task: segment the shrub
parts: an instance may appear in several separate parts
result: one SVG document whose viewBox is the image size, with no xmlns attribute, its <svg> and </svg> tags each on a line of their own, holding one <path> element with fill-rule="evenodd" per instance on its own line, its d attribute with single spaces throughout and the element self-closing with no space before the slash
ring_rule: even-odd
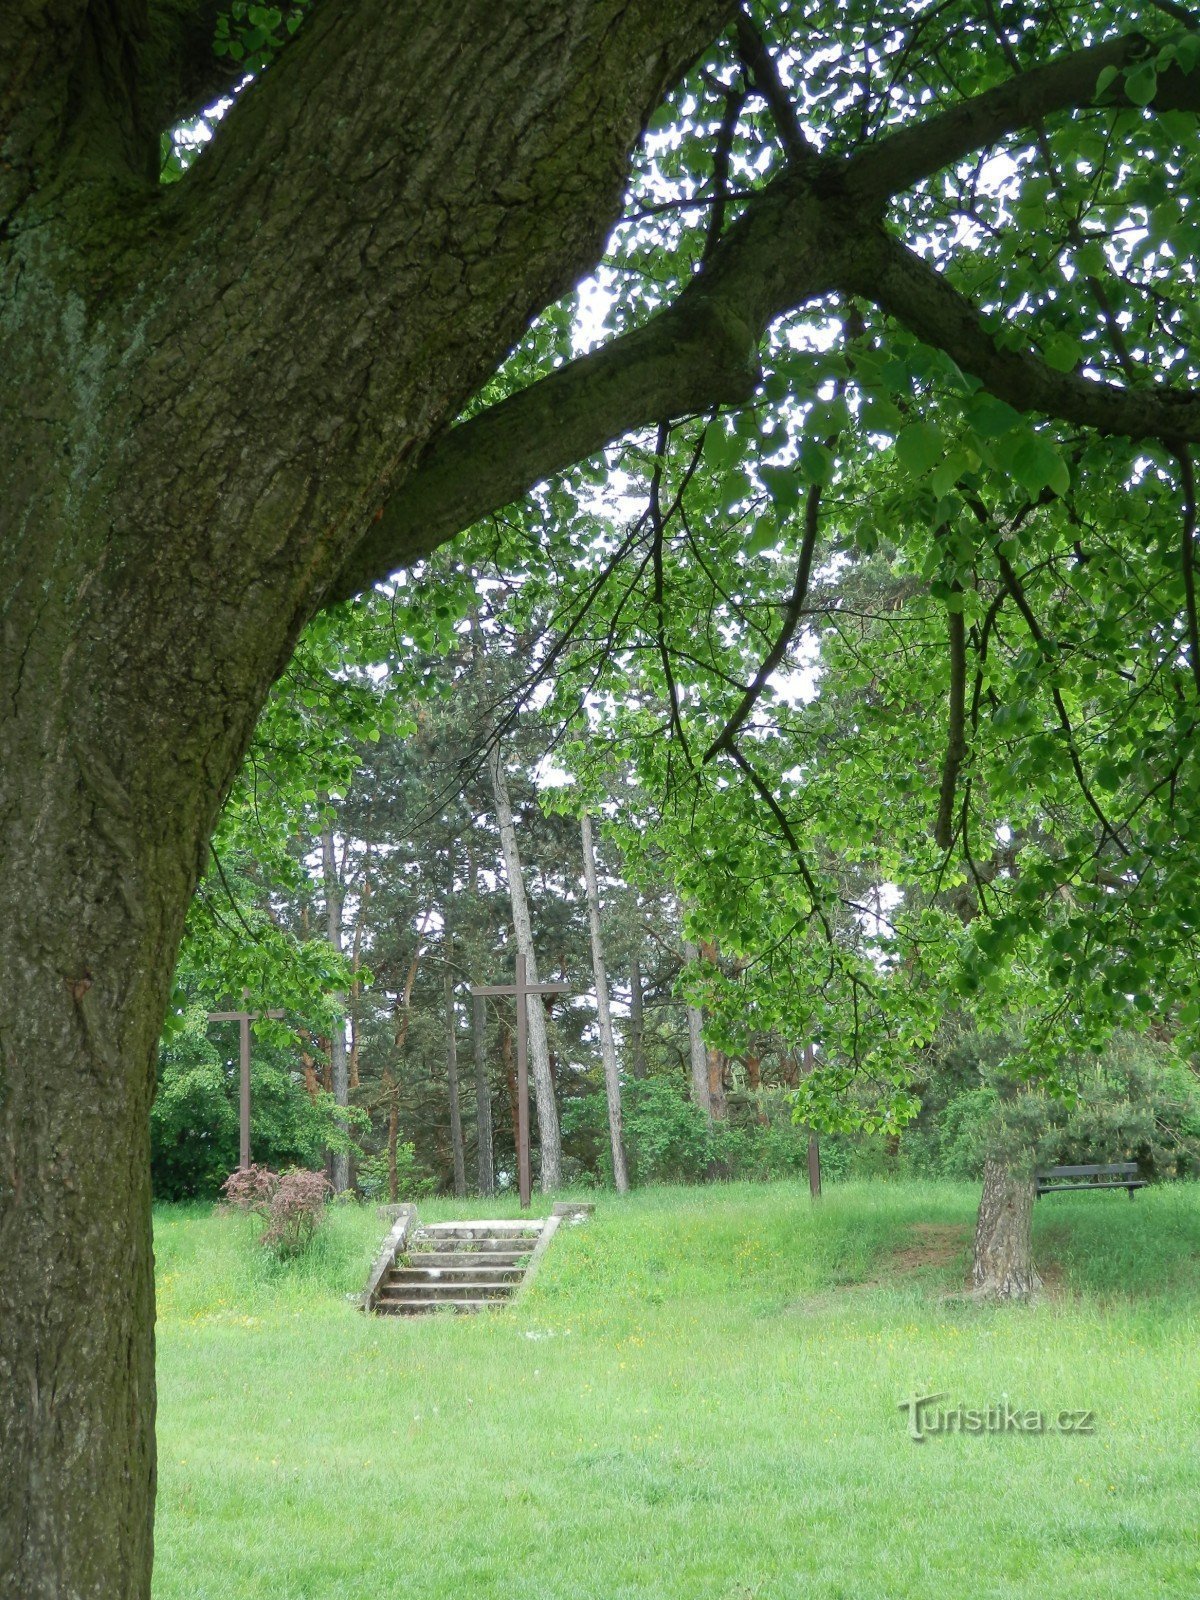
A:
<svg viewBox="0 0 1200 1600">
<path fill-rule="evenodd" d="M 232 1172 L 221 1187 L 227 1204 L 235 1209 L 261 1216 L 267 1222 L 259 1241 L 264 1248 L 285 1259 L 295 1258 L 306 1250 L 322 1220 L 331 1185 L 323 1173 L 300 1169 L 277 1174 L 264 1167 L 252 1166 Z"/>
</svg>

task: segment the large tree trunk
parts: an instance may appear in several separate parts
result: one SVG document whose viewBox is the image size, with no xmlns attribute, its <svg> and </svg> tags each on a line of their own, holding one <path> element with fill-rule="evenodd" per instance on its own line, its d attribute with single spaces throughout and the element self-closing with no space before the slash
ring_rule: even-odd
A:
<svg viewBox="0 0 1200 1600">
<path fill-rule="evenodd" d="M 327 818 L 321 834 L 323 878 L 326 904 L 327 939 L 332 948 L 340 957 L 344 949 L 343 914 L 343 885 L 339 868 L 332 820 Z M 349 1105 L 349 1064 L 344 1018 L 346 995 L 333 995 L 333 1004 L 337 1015 L 332 1027 L 330 1057 L 332 1093 L 336 1107 L 344 1111 Z M 349 1184 L 349 1152 L 343 1148 L 332 1151 L 331 1176 L 333 1188 L 336 1193 L 346 1192 Z M 348 1130 L 344 1120 L 341 1124 L 343 1135 Z"/>
<path fill-rule="evenodd" d="M 1014 1171 L 991 1157 L 985 1163 L 984 1184 L 975 1232 L 973 1278 L 975 1292 L 983 1298 L 1022 1300 L 1035 1296 L 1043 1285 L 1033 1262 L 1031 1225 L 1036 1193 L 1035 1181 L 1031 1173 Z"/>
<path fill-rule="evenodd" d="M 0 974 L 0 1593 L 26 1600 L 148 1600 L 155 1468 L 148 1115 L 160 1032 L 185 916 L 209 837 L 265 697 L 305 623 L 329 598 L 362 588 L 430 547 L 425 520 L 379 550 L 380 508 L 542 309 L 594 262 L 618 208 L 631 145 L 669 78 L 715 35 L 730 7 L 715 0 L 525 0 L 510 6 L 396 7 L 387 0 L 328 0 L 228 115 L 192 174 L 165 189 L 158 182 L 160 133 L 237 81 L 205 48 L 219 6 L 61 0 L 0 7 Z"/>
<path fill-rule="evenodd" d="M 482 996 L 474 996 L 472 1028 L 477 1117 L 477 1160 L 478 1188 L 480 1196 L 491 1197 L 495 1191 L 493 1144 L 493 1127 L 491 1095 L 487 1069 L 485 1000 Z"/>
<path fill-rule="evenodd" d="M 464 1144 L 460 1105 L 457 1047 L 457 1024 L 452 977 L 448 971 L 444 977 L 445 1016 L 447 1044 L 447 1066 L 454 1191 L 456 1198 L 464 1198 L 467 1192 L 465 1172 Z"/>
<path fill-rule="evenodd" d="M 544 1192 L 559 1187 L 561 1168 L 561 1140 L 547 1035 L 545 1013 L 540 996 L 531 995 L 527 1002 L 529 1064 L 534 1085 L 537 1110 L 540 1160 L 540 1185 Z M 498 739 L 489 753 L 489 770 L 508 882 L 514 932 L 518 951 L 525 956 L 528 983 L 539 983 L 530 918 L 516 833 Z"/>
<path fill-rule="evenodd" d="M 629 1188 L 623 1139 L 621 1089 L 609 1001 L 608 982 L 603 950 L 598 883 L 590 818 L 585 811 L 581 821 L 581 832 L 591 950 L 604 1074 L 615 1187 L 619 1193 L 627 1193 Z"/>
</svg>

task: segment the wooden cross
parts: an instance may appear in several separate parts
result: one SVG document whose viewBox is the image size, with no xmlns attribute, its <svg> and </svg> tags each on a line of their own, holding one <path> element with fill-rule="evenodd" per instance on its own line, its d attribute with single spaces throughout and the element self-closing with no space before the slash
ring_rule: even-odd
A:
<svg viewBox="0 0 1200 1600">
<path fill-rule="evenodd" d="M 250 1023 L 262 1015 L 275 1020 L 282 1018 L 285 1013 L 279 1010 L 262 1013 L 252 1013 L 244 1009 L 239 1011 L 208 1013 L 208 1022 L 238 1021 L 240 1025 L 240 1143 L 239 1166 L 243 1171 L 250 1166 Z"/>
<path fill-rule="evenodd" d="M 520 1204 L 524 1210 L 531 1206 L 531 1176 L 527 1046 L 528 1026 L 527 998 L 532 995 L 565 993 L 571 990 L 567 984 L 528 984 L 525 954 L 516 954 L 516 982 L 511 985 L 472 986 L 470 993 L 482 996 L 516 996 L 516 1012 L 517 1062 L 517 1149 Z"/>
</svg>

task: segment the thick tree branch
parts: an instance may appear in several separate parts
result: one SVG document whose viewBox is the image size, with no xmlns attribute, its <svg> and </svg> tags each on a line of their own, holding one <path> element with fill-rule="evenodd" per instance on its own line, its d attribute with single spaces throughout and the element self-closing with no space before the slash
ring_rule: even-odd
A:
<svg viewBox="0 0 1200 1600">
<path fill-rule="evenodd" d="M 398 8 L 389 0 L 323 0 L 277 62 L 239 98 L 206 151 L 180 182 L 148 197 L 154 224 L 131 245 L 123 319 L 145 356 L 143 375 L 123 379 L 126 392 L 138 391 L 135 455 L 144 460 L 183 460 L 200 447 L 213 464 L 212 551 L 230 586 L 287 585 L 296 619 L 311 611 L 391 488 L 521 338 L 533 317 L 593 266 L 620 208 L 631 149 L 665 86 L 720 31 L 730 0 L 682 0 L 665 13 L 656 0 L 525 0 L 513 7 L 463 0 L 450 23 L 440 8 Z M 140 522 L 169 530 L 179 517 L 172 497 L 139 511 Z M 235 462 L 255 466 L 237 497 L 225 493 L 217 479 Z M 494 90 L 464 117 L 482 82 Z"/>
<path fill-rule="evenodd" d="M 90 157 L 97 167 L 109 153 L 113 129 L 118 131 L 117 153 L 128 156 L 140 130 L 135 105 L 135 55 L 143 40 L 138 6 L 119 0 L 100 6 L 84 0 L 5 0 L 0 7 L 0 237 L 17 208 L 46 177 L 73 130 L 91 144 Z"/>
<path fill-rule="evenodd" d="M 835 235 L 821 224 L 821 213 L 804 183 L 785 176 L 756 198 L 713 250 L 710 261 L 672 306 L 644 325 L 560 369 L 441 437 L 387 503 L 325 598 L 326 604 L 349 597 L 424 554 L 485 514 L 522 496 L 536 483 L 599 450 L 625 432 L 723 404 L 741 404 L 751 397 L 757 373 L 757 346 L 770 322 L 784 311 L 834 287 Z"/>
<path fill-rule="evenodd" d="M 778 66 L 752 17 L 744 7 L 739 9 L 736 23 L 738 51 L 744 64 L 752 74 L 754 87 L 767 103 L 779 137 L 790 160 L 797 162 L 812 162 L 818 154 L 805 135 L 791 94 L 781 79 Z"/>
<path fill-rule="evenodd" d="M 1022 412 L 1040 412 L 1111 435 L 1182 442 L 1200 439 L 1200 397 L 1161 388 L 1134 391 L 1053 370 L 1032 351 L 998 346 L 975 307 L 935 270 L 873 223 L 863 201 L 883 200 L 897 186 L 1008 128 L 1045 115 L 1048 109 L 1092 100 L 1101 67 L 1138 58 L 1145 41 L 1127 38 L 1065 57 L 859 154 L 847 167 L 825 162 L 788 171 L 753 198 L 674 305 L 637 330 L 570 364 L 439 438 L 393 494 L 382 493 L 374 521 L 325 595 L 325 604 L 349 597 L 428 552 L 474 521 L 632 429 L 749 397 L 759 340 L 772 320 L 818 295 L 841 289 L 877 304 L 926 341 L 943 349 L 990 390 Z M 1183 104 L 1200 95 L 1200 86 L 1172 71 L 1161 78 L 1159 103 Z"/>
<path fill-rule="evenodd" d="M 627 431 L 705 409 L 715 403 L 740 404 L 751 397 L 756 377 L 755 341 L 747 329 L 723 326 L 716 311 L 681 301 L 646 326 L 584 356 L 447 433 L 427 452 L 418 469 L 376 514 L 376 521 L 326 598 L 326 603 L 349 597 L 434 548 L 487 513 L 522 497 L 534 484 L 592 454 Z"/>
<path fill-rule="evenodd" d="M 844 180 L 851 195 L 868 206 L 877 205 L 936 172 L 1016 131 L 1032 128 L 1053 113 L 1100 105 L 1096 92 L 1099 75 L 1109 66 L 1119 73 L 1105 92 L 1104 105 L 1129 105 L 1121 71 L 1152 54 L 1157 47 L 1141 34 L 1129 34 L 1063 55 L 926 120 L 903 129 L 860 150 L 844 167 Z M 1185 74 L 1174 66 L 1160 74 L 1152 111 L 1200 111 L 1200 72 Z"/>
<path fill-rule="evenodd" d="M 994 394 L 1021 412 L 1038 412 L 1109 435 L 1177 442 L 1200 440 L 1200 396 L 1193 392 L 1151 388 L 1136 391 L 1054 370 L 1033 351 L 1002 348 L 985 326 L 978 310 L 938 271 L 881 230 L 865 231 L 858 250 L 848 257 L 850 280 L 846 286 L 883 309 L 928 343 L 943 350 Z"/>
</svg>

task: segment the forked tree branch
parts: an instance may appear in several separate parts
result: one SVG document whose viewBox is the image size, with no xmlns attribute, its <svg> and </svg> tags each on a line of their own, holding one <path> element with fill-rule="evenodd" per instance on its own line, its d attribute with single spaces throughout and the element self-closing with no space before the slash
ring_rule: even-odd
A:
<svg viewBox="0 0 1200 1600">
<path fill-rule="evenodd" d="M 1060 56 L 923 121 L 906 127 L 858 151 L 843 168 L 847 190 L 864 205 L 880 204 L 919 181 L 1010 134 L 1032 128 L 1054 113 L 1097 106 L 1130 106 L 1122 71 L 1155 53 L 1158 45 L 1141 34 L 1128 34 Z M 1186 74 L 1174 65 L 1159 74 L 1152 109 L 1155 113 L 1174 110 L 1200 111 L 1200 71 Z M 1117 72 L 1101 100 L 1097 95 L 1098 80 L 1107 67 Z"/>
<path fill-rule="evenodd" d="M 1054 370 L 1031 348 L 1007 348 L 990 334 L 978 309 L 938 271 L 884 231 L 877 217 L 890 194 L 1009 131 L 1035 124 L 1051 112 L 1094 103 L 1102 68 L 1140 61 L 1150 47 L 1140 34 L 1062 56 L 954 109 L 866 148 L 847 163 L 836 157 L 793 167 L 752 198 L 675 303 L 640 328 L 563 367 L 439 438 L 380 510 L 324 601 L 345 599 L 423 555 L 485 515 L 627 432 L 723 404 L 743 404 L 752 391 L 759 343 L 772 321 L 815 297 L 839 290 L 873 302 L 1021 412 L 1040 413 L 1108 435 L 1168 441 L 1174 447 L 1200 440 L 1200 395 L 1160 387 L 1134 390 Z M 1200 107 L 1200 71 L 1190 78 L 1173 68 L 1160 77 L 1157 110 Z"/>
<path fill-rule="evenodd" d="M 977 308 L 931 265 L 879 229 L 864 234 L 859 249 L 849 260 L 851 281 L 845 285 L 897 319 L 924 341 L 948 353 L 963 370 L 977 377 L 989 391 L 1021 412 L 1037 412 L 1108 435 L 1179 442 L 1200 440 L 1200 393 L 1156 388 L 1133 390 L 1052 369 L 1033 349 L 1004 348 L 987 329 Z"/>
</svg>

